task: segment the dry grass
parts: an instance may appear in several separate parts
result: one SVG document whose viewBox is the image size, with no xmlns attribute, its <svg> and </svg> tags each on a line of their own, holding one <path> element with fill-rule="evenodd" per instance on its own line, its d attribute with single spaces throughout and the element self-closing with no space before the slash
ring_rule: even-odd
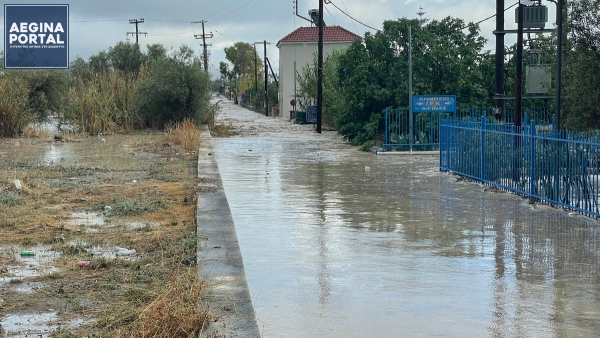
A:
<svg viewBox="0 0 600 338">
<path fill-rule="evenodd" d="M 179 337 L 184 338 L 193 337 L 197 337 L 212 317 L 207 309 L 201 307 L 197 300 L 204 298 L 205 294 L 204 285 L 200 280 L 196 268 L 181 269 L 172 274 L 169 282 L 164 293 L 155 298 L 139 315 L 139 321 L 135 324 L 139 337 Z"/>
<path fill-rule="evenodd" d="M 238 134 L 234 131 L 234 130 L 233 126 L 229 126 L 222 123 L 220 124 L 216 124 L 209 126 L 210 131 L 212 137 L 230 137 Z"/>
<path fill-rule="evenodd" d="M 48 286 L 29 294 L 6 291 L 2 296 L 6 304 L 14 304 L 9 308 L 0 308 L 0 318 L 9 311 L 36 312 L 51 308 L 58 309 L 65 320 L 72 318 L 90 318 L 94 320 L 75 328 L 66 328 L 56 332 L 55 337 L 195 337 L 211 318 L 203 302 L 205 285 L 198 277 L 196 263 L 195 209 L 194 196 L 204 188 L 198 186 L 196 163 L 194 156 L 175 155 L 183 152 L 180 146 L 165 146 L 167 138 L 155 135 L 140 135 L 134 144 L 135 156 L 144 158 L 145 165 L 134 170 L 118 170 L 110 167 L 60 166 L 39 166 L 34 163 L 4 161 L 0 163 L 0 246 L 22 245 L 33 247 L 44 244 L 61 253 L 60 257 L 50 265 L 61 269 L 59 273 L 24 278 L 23 282 L 42 282 Z M 87 212 L 97 214 L 105 219 L 106 225 L 99 227 L 102 232 L 88 232 L 72 219 L 72 212 Z M 91 248 L 96 246 L 110 249 L 114 246 L 133 248 L 139 253 L 135 260 L 92 255 Z M 9 264 L 10 255 L 0 255 L 0 267 Z M 79 268 L 76 263 L 82 260 L 91 261 L 91 267 Z M 21 179 L 23 190 L 15 190 L 14 178 Z M 127 227 L 130 222 L 149 225 L 135 228 Z M 104 205 L 113 205 L 110 213 L 104 212 Z M 94 140 L 82 140 L 82 146 Z M 86 244 L 73 244 L 74 239 Z M 132 179 L 138 180 L 137 184 L 131 184 Z"/>
<path fill-rule="evenodd" d="M 168 137 L 170 141 L 177 145 L 181 145 L 183 149 L 188 150 L 193 150 L 198 148 L 200 144 L 200 136 L 201 132 L 197 125 L 190 119 L 185 119 L 183 122 L 167 127 L 167 131 Z"/>
</svg>

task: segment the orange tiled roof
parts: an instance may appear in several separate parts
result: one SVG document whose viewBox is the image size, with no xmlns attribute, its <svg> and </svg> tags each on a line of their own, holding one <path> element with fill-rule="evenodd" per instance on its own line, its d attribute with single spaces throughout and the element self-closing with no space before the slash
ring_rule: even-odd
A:
<svg viewBox="0 0 600 338">
<path fill-rule="evenodd" d="M 323 42 L 352 41 L 358 39 L 363 39 L 358 35 L 353 33 L 339 26 L 325 26 L 323 33 Z M 300 27 L 280 40 L 277 44 L 284 42 L 318 42 L 318 27 Z"/>
</svg>

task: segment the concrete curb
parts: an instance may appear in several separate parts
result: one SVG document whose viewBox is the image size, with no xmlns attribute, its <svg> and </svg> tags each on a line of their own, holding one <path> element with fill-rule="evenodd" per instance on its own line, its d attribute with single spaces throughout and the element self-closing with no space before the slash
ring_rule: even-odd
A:
<svg viewBox="0 0 600 338">
<path fill-rule="evenodd" d="M 198 239 L 197 254 L 198 268 L 200 276 L 211 286 L 208 300 L 211 311 L 218 320 L 212 323 L 201 333 L 200 337 L 260 337 L 260 334 L 246 279 L 243 260 L 238 242 L 235 226 L 223 187 L 208 126 L 204 126 L 202 133 L 202 141 L 198 156 L 198 172 L 199 178 L 214 183 L 217 188 L 217 192 L 207 195 L 198 195 L 197 212 L 196 218 Z"/>
</svg>

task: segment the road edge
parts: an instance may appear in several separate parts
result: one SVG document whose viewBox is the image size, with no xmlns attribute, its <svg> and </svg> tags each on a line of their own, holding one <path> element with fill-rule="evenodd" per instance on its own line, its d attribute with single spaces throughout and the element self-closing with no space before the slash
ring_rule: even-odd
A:
<svg viewBox="0 0 600 338">
<path fill-rule="evenodd" d="M 200 337 L 260 337 L 260 334 L 246 278 L 243 260 L 237 237 L 237 233 L 226 195 L 223 186 L 209 129 L 206 125 L 201 127 L 201 143 L 198 154 L 198 178 L 202 181 L 213 183 L 216 188 L 216 192 L 205 195 L 198 194 L 196 215 L 198 242 L 197 249 L 197 260 L 200 277 L 204 279 L 209 286 L 208 305 L 216 320 L 201 332 Z"/>
</svg>

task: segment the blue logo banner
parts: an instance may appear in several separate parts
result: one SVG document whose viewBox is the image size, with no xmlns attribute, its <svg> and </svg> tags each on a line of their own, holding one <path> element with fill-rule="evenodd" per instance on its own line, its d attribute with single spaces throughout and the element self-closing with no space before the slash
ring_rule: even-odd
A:
<svg viewBox="0 0 600 338">
<path fill-rule="evenodd" d="M 5 4 L 4 9 L 4 69 L 33 69 L 37 68 L 48 69 L 69 69 L 69 5 L 11 5 Z"/>
<path fill-rule="evenodd" d="M 412 106 L 413 112 L 452 112 L 456 111 L 456 95 L 418 95 L 416 96 L 412 96 Z"/>
</svg>

